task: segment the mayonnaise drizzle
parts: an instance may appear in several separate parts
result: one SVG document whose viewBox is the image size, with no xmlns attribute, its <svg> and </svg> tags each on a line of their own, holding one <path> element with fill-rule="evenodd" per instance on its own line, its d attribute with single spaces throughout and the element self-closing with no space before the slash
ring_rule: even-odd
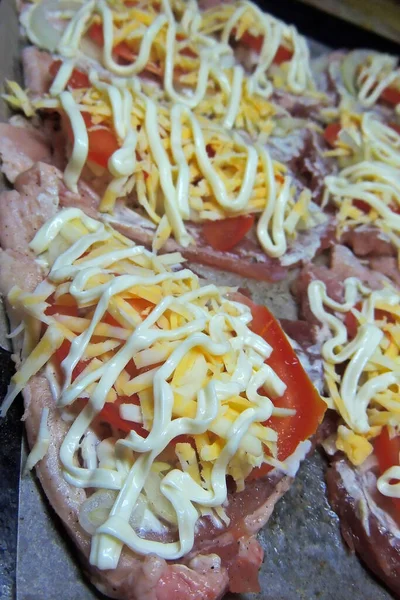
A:
<svg viewBox="0 0 400 600">
<path fill-rule="evenodd" d="M 77 193 L 78 189 L 77 184 L 79 180 L 81 172 L 86 162 L 88 156 L 89 146 L 88 136 L 86 126 L 81 113 L 76 104 L 71 93 L 67 91 L 63 91 L 59 96 L 60 104 L 67 115 L 70 121 L 74 137 L 72 153 L 64 172 L 64 179 L 66 184 L 73 192 Z"/>
<path fill-rule="evenodd" d="M 354 215 L 349 215 L 347 211 L 341 212 L 345 207 L 345 203 L 352 200 L 361 200 L 368 204 L 372 210 L 377 212 L 372 223 L 385 233 L 396 247 L 400 250 L 400 216 L 397 211 L 400 206 L 400 184 L 398 176 L 398 169 L 388 164 L 376 161 L 364 161 L 345 168 L 337 176 L 333 175 L 325 177 L 325 200 L 332 196 L 340 211 L 338 216 L 339 222 L 346 226 L 354 226 L 363 221 L 367 223 L 372 221 L 368 215 L 362 216 L 361 220 Z"/>
<path fill-rule="evenodd" d="M 374 105 L 379 99 L 383 91 L 395 81 L 399 79 L 400 75 L 400 71 L 396 68 L 398 59 L 387 54 L 374 53 L 369 56 L 368 64 L 361 65 L 356 81 L 358 89 L 358 99 L 363 106 L 370 107 Z"/>
<path fill-rule="evenodd" d="M 368 112 L 363 115 L 361 125 L 362 131 L 367 147 L 367 152 L 371 155 L 365 158 L 371 158 L 388 164 L 397 168 L 400 168 L 400 136 L 398 132 L 378 119 L 372 112 Z"/>
<path fill-rule="evenodd" d="M 234 12 L 223 25 L 221 36 L 221 41 L 227 45 L 235 29 L 240 27 L 241 20 L 248 18 L 251 22 L 251 32 L 258 36 L 263 36 L 263 41 L 255 72 L 247 79 L 247 88 L 251 94 L 255 93 L 268 98 L 273 91 L 273 87 L 268 77 L 268 70 L 271 66 L 278 49 L 282 42 L 289 42 L 293 48 L 293 55 L 289 62 L 289 67 L 287 75 L 287 88 L 294 93 L 303 93 L 308 89 L 314 90 L 314 84 L 310 66 L 310 59 L 308 47 L 304 38 L 300 36 L 294 26 L 289 26 L 268 14 L 264 13 L 257 5 L 249 1 L 237 3 L 237 8 L 229 7 L 229 11 L 233 8 Z M 221 16 L 218 15 L 218 21 L 222 21 Z"/>
<path fill-rule="evenodd" d="M 205 97 L 210 86 L 224 91 L 227 105 L 224 123 L 225 127 L 233 128 L 245 87 L 248 94 L 269 98 L 273 91 L 269 71 L 279 46 L 283 42 L 292 46 L 294 55 L 288 62 L 287 73 L 283 71 L 288 89 L 296 94 L 315 90 L 310 67 L 309 51 L 305 39 L 301 37 L 293 26 L 289 26 L 264 13 L 252 2 L 238 3 L 224 25 L 225 9 L 221 13 L 217 22 L 223 29 L 220 41 L 202 32 L 204 18 L 206 30 L 214 16 L 200 11 L 196 3 L 192 3 L 184 10 L 180 22 L 174 14 L 179 4 L 165 0 L 161 1 L 160 14 L 149 13 L 149 20 L 142 30 L 135 30 L 136 38 L 141 40 L 137 55 L 129 65 L 121 65 L 112 57 L 115 44 L 114 17 L 122 16 L 120 12 L 104 0 L 92 0 L 80 6 L 73 16 L 64 31 L 58 44 L 58 52 L 63 56 L 70 58 L 78 55 L 80 45 L 90 19 L 100 16 L 104 42 L 102 52 L 102 65 L 113 74 L 124 78 L 142 73 L 151 62 L 151 55 L 156 43 L 163 46 L 165 54 L 161 59 L 161 66 L 164 90 L 172 101 L 182 103 L 194 109 Z M 251 20 L 264 40 L 256 69 L 252 75 L 245 76 L 242 67 L 237 66 L 232 68 L 234 61 L 230 40 L 233 30 L 242 18 Z M 178 41 L 182 35 L 187 37 L 196 50 L 197 56 L 191 58 L 191 73 L 196 73 L 195 82 L 179 92 L 176 87 L 176 68 L 182 59 L 189 59 L 179 54 Z M 40 46 L 40 41 L 32 30 L 29 18 L 24 17 L 23 22 L 32 41 Z M 228 74 L 232 80 L 230 84 Z"/>
<path fill-rule="evenodd" d="M 28 456 L 24 469 L 24 473 L 32 469 L 45 456 L 50 444 L 50 433 L 48 427 L 49 408 L 45 406 L 42 410 L 37 438 Z"/>
<path fill-rule="evenodd" d="M 336 408 L 351 429 L 357 433 L 365 434 L 369 431 L 370 427 L 367 411 L 372 400 L 376 399 L 378 393 L 385 390 L 394 383 L 400 383 L 400 372 L 390 372 L 374 376 L 363 383 L 363 374 L 368 364 L 377 360 L 381 353 L 381 346 L 384 336 L 382 329 L 375 324 L 374 312 L 377 305 L 397 306 L 400 301 L 400 296 L 395 290 L 387 289 L 376 291 L 371 291 L 355 278 L 347 278 L 344 283 L 344 303 L 340 303 L 333 300 L 327 295 L 325 283 L 317 280 L 310 283 L 308 290 L 308 294 L 311 310 L 321 323 L 328 326 L 333 336 L 323 344 L 322 351 L 324 362 L 334 365 L 344 364 L 349 361 L 341 378 L 340 389 L 340 398 L 334 399 Z M 364 323 L 358 327 L 357 336 L 352 340 L 348 340 L 348 331 L 343 321 L 335 313 L 344 314 L 354 309 L 360 297 L 364 299 L 362 312 Z M 334 312 L 327 312 L 326 307 Z"/>
<path fill-rule="evenodd" d="M 44 299 L 61 289 L 61 295 L 69 294 L 79 306 L 93 307 L 94 311 L 84 328 L 79 332 L 83 317 L 74 320 L 78 330 L 71 336 L 67 317 L 45 315 L 43 301 L 37 306 L 30 300 L 27 305 L 39 319 L 48 325 L 47 331 L 58 332 L 57 345 L 61 344 L 64 334 L 71 342 L 70 352 L 61 364 L 64 378 L 57 400 L 58 408 L 73 407 L 77 398 L 88 398 L 87 402 L 74 419 L 61 445 L 60 458 L 66 482 L 78 487 L 117 490 L 118 494 L 108 519 L 97 530 L 92 541 L 90 562 L 102 569 L 116 568 L 124 543 L 140 554 L 154 553 L 166 559 L 177 559 L 190 551 L 193 545 L 196 523 L 200 516 L 221 507 L 227 498 L 226 473 L 232 459 L 250 461 L 248 468 L 268 460 L 261 443 L 276 444 L 277 434 L 261 424 L 280 411 L 276 411 L 270 398 L 258 392 L 262 386 L 272 398 L 282 396 L 287 386 L 264 361 L 272 352 L 272 347 L 247 327 L 252 317 L 247 306 L 223 298 L 215 285 L 199 287 L 198 279 L 188 268 L 176 271 L 166 269 L 167 257 L 158 258 L 76 209 L 62 210 L 41 228 L 31 244 L 31 248 L 45 263 L 48 255 L 54 255 L 54 245 L 68 232 L 70 247 L 57 256 L 41 289 Z M 166 510 L 177 524 L 177 542 L 164 543 L 142 538 L 128 522 L 136 502 L 144 498 L 148 478 L 157 458 L 173 439 L 180 435 L 202 435 L 209 431 L 223 440 L 220 453 L 212 463 L 209 477 L 200 483 L 184 469 L 169 467 L 160 479 L 160 490 Z M 145 385 L 150 388 L 153 398 L 152 418 L 148 436 L 144 438 L 133 430 L 124 438 L 111 438 L 99 441 L 90 429 L 94 420 L 109 399 L 127 364 L 135 356 L 150 350 L 159 343 L 174 344 L 164 363 L 153 369 Z M 94 358 L 73 382 L 72 371 L 86 357 L 92 338 L 104 325 L 103 316 L 135 289 L 144 289 L 177 290 L 171 296 L 166 290 L 149 313 L 130 320 L 131 312 L 123 310 L 128 335 L 121 336 L 117 327 L 110 328 L 119 335 L 112 358 L 104 361 Z M 179 407 L 173 382 L 179 364 L 193 352 L 213 357 L 212 365 L 225 365 L 221 373 L 204 371 L 206 378 L 194 394 L 195 413 L 190 417 Z M 123 418 L 146 423 L 145 404 L 139 409 L 124 403 L 120 410 Z M 249 402 L 241 412 L 234 412 L 229 403 L 234 398 Z M 176 314 L 182 323 L 169 329 L 164 326 L 168 314 Z M 150 263 L 154 268 L 130 275 L 130 266 Z M 34 359 L 43 362 L 35 348 L 38 359 L 28 357 L 22 368 L 31 373 Z M 15 289 L 12 298 L 23 305 L 23 297 Z M 76 459 L 79 449 L 84 459 L 81 466 Z M 52 344 L 49 337 L 45 343 L 51 356 Z"/>
<path fill-rule="evenodd" d="M 257 235 L 263 250 L 270 256 L 279 257 L 285 255 L 287 248 L 287 234 L 294 238 L 300 216 L 295 217 L 295 227 L 290 227 L 292 211 L 296 211 L 290 176 L 282 177 L 279 184 L 275 179 L 274 164 L 266 148 L 248 143 L 237 133 L 230 134 L 221 128 L 221 135 L 232 148 L 232 156 L 246 157 L 242 172 L 238 176 L 240 187 L 234 196 L 227 188 L 227 179 L 218 167 L 218 156 L 215 161 L 209 157 L 205 135 L 209 135 L 208 130 L 185 104 L 173 104 L 166 114 L 170 125 L 170 155 L 166 150 L 165 139 L 156 123 L 160 122 L 160 114 L 165 115 L 166 107 L 161 114 L 160 104 L 143 94 L 138 79 L 125 81 L 119 80 L 110 84 L 98 81 L 97 75 L 91 73 L 92 84 L 107 96 L 111 110 L 113 126 L 119 138 L 123 139 L 122 147 L 110 157 L 108 167 L 114 178 L 109 185 L 101 202 L 100 211 L 111 212 L 117 197 L 122 197 L 130 175 L 135 179 L 136 157 L 140 135 L 144 132 L 148 143 L 151 161 L 156 166 L 164 199 L 163 207 L 167 221 L 161 224 L 165 227 L 170 226 L 177 241 L 184 247 L 193 242 L 185 226 L 185 220 L 193 218 L 196 213 L 190 208 L 191 166 L 195 166 L 211 189 L 212 199 L 219 211 L 216 216 L 233 216 L 237 213 L 253 212 L 252 203 L 258 187 L 265 186 L 266 199 L 260 198 L 260 204 L 265 206 L 257 228 Z M 79 150 L 80 144 L 79 133 L 82 123 L 78 123 L 76 116 L 78 109 L 76 105 L 69 113 L 74 124 L 74 150 L 68 169 L 69 181 L 75 181 L 80 177 L 76 168 L 74 172 L 71 164 L 81 164 L 73 158 L 80 156 Z M 144 108 L 144 121 L 137 133 L 132 126 L 131 116 L 136 104 Z M 189 162 L 184 151 L 188 141 L 188 132 L 193 143 L 194 155 Z M 306 206 L 303 216 L 308 227 L 315 224 Z M 160 217 L 144 203 L 145 209 L 153 220 L 160 222 Z M 204 213 L 200 212 L 200 218 L 204 218 Z M 71 96 L 67 98 L 72 103 Z"/>
</svg>

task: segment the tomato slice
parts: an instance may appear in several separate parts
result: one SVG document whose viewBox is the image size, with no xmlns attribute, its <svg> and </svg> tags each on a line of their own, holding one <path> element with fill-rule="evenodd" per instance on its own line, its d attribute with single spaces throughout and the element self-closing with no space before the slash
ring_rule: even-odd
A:
<svg viewBox="0 0 400 600">
<path fill-rule="evenodd" d="M 248 46 L 257 53 L 259 54 L 261 51 L 263 43 L 264 38 L 265 37 L 261 35 L 255 36 L 253 35 L 247 31 L 245 31 L 240 39 L 241 42 Z"/>
<path fill-rule="evenodd" d="M 325 140 L 329 145 L 333 147 L 338 138 L 339 133 L 341 129 L 341 125 L 339 122 L 335 122 L 327 125 L 324 132 L 323 136 Z"/>
<path fill-rule="evenodd" d="M 387 427 L 383 427 L 381 433 L 374 441 L 374 451 L 378 460 L 380 473 L 382 474 L 389 468 L 400 464 L 400 436 L 397 436 L 391 439 L 389 435 L 389 431 Z M 392 498 L 392 501 L 396 507 L 397 510 L 400 511 L 400 499 L 396 498 Z"/>
<path fill-rule="evenodd" d="M 282 417 L 272 417 L 264 424 L 270 427 L 278 433 L 278 447 L 277 458 L 282 461 L 289 457 L 296 449 L 299 443 L 307 439 L 315 433 L 326 411 L 326 405 L 309 379 L 291 345 L 276 319 L 265 306 L 256 304 L 241 294 L 235 293 L 230 295 L 231 299 L 241 302 L 250 307 L 253 318 L 250 328 L 272 346 L 273 350 L 270 357 L 265 361 L 277 374 L 287 386 L 283 396 L 274 400 L 274 405 L 280 408 L 296 409 L 296 413 L 292 416 Z M 262 476 L 273 468 L 266 464 L 252 471 L 249 478 L 254 479 Z"/>
<path fill-rule="evenodd" d="M 389 104 L 390 104 L 395 106 L 400 103 L 400 90 L 396 88 L 392 87 L 386 87 L 381 94 L 380 98 Z"/>
<path fill-rule="evenodd" d="M 290 61 L 293 56 L 293 52 L 282 45 L 280 45 L 274 57 L 273 62 L 274 64 L 279 65 L 280 65 L 285 62 Z"/>
<path fill-rule="evenodd" d="M 229 251 L 241 241 L 252 227 L 254 223 L 254 215 L 250 214 L 216 221 L 208 221 L 203 224 L 202 232 L 205 239 L 212 248 L 219 251 Z"/>
<path fill-rule="evenodd" d="M 353 339 L 357 336 L 358 328 L 359 324 L 356 318 L 352 312 L 347 312 L 344 319 L 344 323 L 346 327 L 349 339 Z M 390 323 L 394 323 L 395 319 L 394 315 L 387 311 L 380 309 L 375 309 L 374 316 L 376 320 L 385 320 Z M 357 303 L 354 307 L 358 310 L 362 309 L 361 308 L 361 303 Z"/>
<path fill-rule="evenodd" d="M 132 62 L 136 58 L 136 54 L 130 49 L 126 42 L 121 42 L 112 48 L 115 55 L 123 59 L 128 62 Z M 88 30 L 88 35 L 97 45 L 102 46 L 104 45 L 104 40 L 103 29 L 102 25 L 97 23 L 93 23 Z"/>
<path fill-rule="evenodd" d="M 260 54 L 262 49 L 264 39 L 263 35 L 254 36 L 249 31 L 245 31 L 240 39 L 240 41 L 251 48 L 252 50 L 258 54 Z M 280 45 L 273 59 L 273 64 L 279 65 L 290 60 L 293 56 L 293 52 L 284 46 Z"/>
<path fill-rule="evenodd" d="M 88 159 L 105 168 L 108 166 L 108 161 L 113 153 L 120 147 L 114 133 L 107 129 L 99 129 L 88 132 L 89 140 L 89 148 Z"/>
<path fill-rule="evenodd" d="M 392 122 L 390 124 L 389 122 L 389 127 L 393 129 L 394 131 L 400 135 L 400 125 Z"/>
<path fill-rule="evenodd" d="M 368 202 L 358 199 L 354 199 L 352 203 L 353 203 L 354 206 L 364 213 L 367 214 L 370 212 L 371 208 L 370 204 Z"/>
<path fill-rule="evenodd" d="M 98 415 L 98 419 L 106 422 L 118 429 L 127 433 L 133 430 L 142 437 L 145 438 L 150 434 L 147 430 L 143 428 L 141 424 L 126 420 L 120 417 L 119 408 L 121 404 L 132 404 L 139 405 L 139 400 L 137 395 L 130 397 L 126 397 L 122 396 L 117 398 L 115 402 L 106 402 L 102 410 Z"/>
<path fill-rule="evenodd" d="M 88 129 L 88 139 L 89 145 L 88 160 L 93 162 L 107 169 L 109 157 L 119 148 L 119 144 L 114 132 L 107 128 L 103 127 L 96 129 L 91 129 L 93 125 L 90 114 L 89 113 L 81 112 L 82 116 Z M 73 131 L 68 123 L 67 130 L 67 134 L 70 140 L 73 141 Z"/>
<path fill-rule="evenodd" d="M 67 85 L 69 88 L 76 89 L 86 88 L 90 87 L 90 83 L 89 78 L 87 74 L 79 70 L 74 68 L 71 75 L 70 79 L 68 81 Z M 54 60 L 50 66 L 49 70 L 50 74 L 54 80 L 62 64 L 62 60 Z"/>
<path fill-rule="evenodd" d="M 89 36 L 97 45 L 102 46 L 104 45 L 104 40 L 103 29 L 102 25 L 97 23 L 93 23 L 89 28 L 87 32 Z"/>
<path fill-rule="evenodd" d="M 50 305 L 45 309 L 45 314 L 49 316 L 58 314 L 60 315 L 73 316 L 78 317 L 78 306 L 74 303 L 69 302 L 64 304 L 53 304 L 54 296 L 52 295 L 47 301 Z"/>
<path fill-rule="evenodd" d="M 132 397 L 122 396 L 117 397 L 116 402 L 106 402 L 103 408 L 97 418 L 108 423 L 114 427 L 128 433 L 133 430 L 143 437 L 147 437 L 149 432 L 146 430 L 139 424 L 132 421 L 125 420 L 120 417 L 119 410 L 120 405 L 124 403 L 130 403 L 139 405 L 139 398 L 135 393 Z M 68 340 L 64 340 L 59 349 L 55 351 L 55 356 L 59 366 L 69 353 L 71 345 Z M 78 362 L 72 373 L 72 383 L 81 374 L 90 361 L 83 360 Z M 142 370 L 138 372 L 144 372 Z"/>
<path fill-rule="evenodd" d="M 62 361 L 66 358 L 70 350 L 71 344 L 68 340 L 64 340 L 64 341 L 58 350 L 56 350 L 55 355 L 57 361 L 60 366 Z M 81 374 L 88 364 L 90 362 L 84 360 L 78 362 L 74 369 L 72 373 L 72 377 L 71 378 L 72 382 Z"/>
</svg>

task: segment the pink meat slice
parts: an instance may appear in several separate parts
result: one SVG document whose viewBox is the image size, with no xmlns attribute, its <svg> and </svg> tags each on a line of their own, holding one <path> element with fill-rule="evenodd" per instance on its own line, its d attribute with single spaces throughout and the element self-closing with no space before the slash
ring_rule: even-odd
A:
<svg viewBox="0 0 400 600">
<path fill-rule="evenodd" d="M 90 538 L 81 528 L 78 521 L 79 508 L 86 497 L 86 492 L 68 485 L 63 478 L 58 458 L 60 445 L 66 432 L 67 425 L 60 417 L 52 399 L 47 378 L 38 373 L 24 389 L 25 412 L 24 416 L 30 445 L 34 443 L 37 436 L 42 409 L 47 406 L 50 410 L 49 425 L 52 443 L 46 456 L 37 467 L 37 472 L 45 493 L 77 546 L 78 554 L 95 585 L 108 594 L 129 600 L 166 600 L 173 596 L 195 600 L 220 598 L 226 590 L 244 592 L 258 590 L 257 574 L 264 555 L 254 535 L 267 521 L 275 504 L 291 483 L 291 478 L 274 472 L 263 478 L 249 483 L 241 494 L 230 491 L 227 512 L 232 522 L 229 527 L 219 527 L 204 518 L 199 526 L 193 551 L 180 564 L 172 564 L 153 556 L 140 557 L 125 549 L 116 571 L 101 572 L 88 564 Z M 0 238 L 3 249 L 0 253 L 0 291 L 6 295 L 13 285 L 32 291 L 44 276 L 28 249 L 28 243 L 38 229 L 57 209 L 60 202 L 60 179 L 56 169 L 46 164 L 38 169 L 32 169 L 16 180 L 17 190 L 0 194 L 0 207 L 11 206 L 9 220 L 0 219 Z M 17 356 L 20 349 L 17 344 L 15 349 Z"/>
<path fill-rule="evenodd" d="M 28 46 L 22 50 L 22 58 L 24 79 L 26 88 L 28 88 L 33 95 L 42 95 L 48 91 L 52 81 L 52 77 L 49 70 L 53 60 L 51 56 L 48 52 L 38 50 L 36 47 Z"/>
<path fill-rule="evenodd" d="M 361 280 L 365 284 L 373 289 L 378 289 L 390 281 L 384 274 L 374 271 L 362 264 L 358 258 L 345 246 L 336 245 L 331 249 L 330 262 L 330 266 L 310 264 L 306 265 L 301 271 L 293 286 L 293 292 L 299 304 L 301 317 L 309 323 L 316 324 L 320 323 L 313 314 L 309 305 L 307 290 L 310 283 L 315 280 L 320 280 L 324 282 L 327 288 L 327 294 L 337 301 L 343 301 L 344 284 L 344 280 L 349 277 L 355 277 Z"/>
<path fill-rule="evenodd" d="M 226 571 L 222 574 L 217 561 L 209 557 L 199 557 L 192 561 L 191 568 L 181 565 L 172 565 L 167 568 L 159 580 L 155 591 L 157 600 L 169 600 L 173 598 L 176 600 L 213 600 L 221 597 L 226 593 L 227 577 Z"/>
<path fill-rule="evenodd" d="M 189 222 L 187 227 L 196 244 L 183 249 L 173 238 L 169 239 L 163 248 L 163 252 L 180 251 L 184 257 L 193 262 L 236 273 L 243 276 L 266 281 L 279 281 L 285 278 L 289 270 L 306 261 L 329 245 L 332 235 L 332 224 L 328 221 L 311 230 L 300 233 L 282 260 L 268 257 L 260 247 L 253 231 L 232 250 L 227 252 L 215 250 L 207 244 L 202 235 L 202 226 Z M 118 203 L 112 216 L 101 215 L 96 211 L 100 201 L 99 197 L 85 182 L 81 182 L 78 195 L 70 192 L 63 183 L 61 171 L 55 167 L 44 163 L 37 163 L 30 169 L 20 174 L 15 181 L 16 191 L 22 191 L 26 196 L 39 194 L 44 187 L 47 191 L 50 185 L 53 190 L 53 195 L 59 197 L 60 207 L 75 206 L 79 207 L 91 216 L 98 217 L 106 220 L 122 233 L 134 241 L 151 247 L 156 227 L 151 221 L 128 207 L 122 202 Z"/>
<path fill-rule="evenodd" d="M 183 249 L 173 238 L 169 239 L 163 248 L 163 252 L 179 251 L 189 261 L 236 273 L 242 276 L 265 281 L 279 281 L 285 278 L 289 270 L 306 261 L 329 245 L 332 235 L 331 222 L 327 222 L 309 231 L 300 233 L 295 242 L 282 259 L 278 259 L 267 256 L 261 248 L 256 239 L 253 231 L 230 251 L 217 251 L 207 244 L 202 235 L 202 226 L 194 223 L 187 223 L 187 229 L 196 244 Z M 116 208 L 112 217 L 105 217 L 114 227 L 131 239 L 147 246 L 151 246 L 155 229 L 153 223 L 134 212 L 121 202 Z"/>
<path fill-rule="evenodd" d="M 228 502 L 226 513 L 230 519 L 230 525 L 221 527 L 214 525 L 208 520 L 203 520 L 197 531 L 193 550 L 185 560 L 192 560 L 193 555 L 208 553 L 219 556 L 229 576 L 229 591 L 236 593 L 243 593 L 259 591 L 258 572 L 263 560 L 263 551 L 254 535 L 267 523 L 277 501 L 287 490 L 293 479 L 277 472 L 272 472 L 257 480 L 247 482 L 244 491 L 240 492 L 231 491 L 228 495 Z"/>
<path fill-rule="evenodd" d="M 400 288 L 400 272 L 398 266 L 398 261 L 396 257 L 388 256 L 381 257 L 371 258 L 369 262 L 371 269 L 378 272 L 392 280 L 395 284 L 397 286 Z"/>
<path fill-rule="evenodd" d="M 154 564 L 149 565 L 150 557 L 142 558 L 125 550 L 117 570 L 104 573 L 88 565 L 89 537 L 81 528 L 78 521 L 79 509 L 86 496 L 85 491 L 68 485 L 63 478 L 58 460 L 60 445 L 68 427 L 60 417 L 54 405 L 47 380 L 43 375 L 36 375 L 24 390 L 25 411 L 24 418 L 26 424 L 29 442 L 32 447 L 37 436 L 42 408 L 48 407 L 50 411 L 49 426 L 51 433 L 51 445 L 46 456 L 37 467 L 37 473 L 47 497 L 66 527 L 76 545 L 94 584 L 108 594 L 131 600 L 167 600 L 172 592 L 179 598 L 194 600 L 220 598 L 230 585 L 231 565 L 236 564 L 232 586 L 239 585 L 234 581 L 238 571 L 247 579 L 248 585 L 254 585 L 262 558 L 262 552 L 252 533 L 243 534 L 239 540 L 235 538 L 227 555 L 223 553 L 230 546 L 226 544 L 218 556 L 217 547 L 207 550 L 199 545 L 197 552 L 193 552 L 187 564 L 176 565 L 157 560 L 158 578 L 154 576 Z M 15 283 L 32 290 L 40 279 L 35 262 L 26 254 L 21 256 L 10 249 L 0 253 L 1 284 L 4 295 Z M 285 486 L 277 492 L 275 487 L 265 503 L 265 513 L 268 518 L 276 501 L 285 490 Z M 242 519 L 248 517 L 254 508 L 254 503 L 247 507 L 242 498 L 241 508 L 244 512 Z M 257 530 L 267 519 L 259 518 Z M 203 535 L 207 536 L 207 523 L 203 527 Z"/>
<path fill-rule="evenodd" d="M 342 233 L 340 240 L 341 243 L 349 246 L 358 257 L 367 257 L 394 256 L 396 253 L 396 248 L 385 234 L 376 227 L 370 226 L 361 226 L 354 229 L 350 229 Z"/>
<path fill-rule="evenodd" d="M 51 150 L 44 135 L 39 132 L 39 130 L 32 127 L 18 127 L 5 123 L 0 123 L 0 158 L 2 162 L 2 171 L 10 182 L 14 182 L 18 175 L 32 167 L 34 163 L 41 161 L 47 162 L 51 162 Z"/>
<path fill-rule="evenodd" d="M 390 499 L 380 494 L 376 486 L 376 482 L 378 474 L 376 462 L 372 456 L 360 467 L 356 468 L 343 458 L 337 457 L 333 462 L 327 473 L 328 496 L 332 507 L 339 516 L 342 535 L 350 550 L 357 553 L 361 559 L 392 591 L 396 598 L 400 598 L 400 534 L 398 516 L 394 511 L 394 506 Z"/>
</svg>

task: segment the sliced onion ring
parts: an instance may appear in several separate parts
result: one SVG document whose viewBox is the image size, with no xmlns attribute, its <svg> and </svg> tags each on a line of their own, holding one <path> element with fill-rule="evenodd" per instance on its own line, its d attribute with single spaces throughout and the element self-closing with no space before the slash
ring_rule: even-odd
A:
<svg viewBox="0 0 400 600">
<path fill-rule="evenodd" d="M 353 96 L 357 96 L 357 91 L 355 85 L 356 78 L 357 72 L 358 67 L 364 62 L 366 57 L 372 54 L 371 51 L 361 50 L 355 50 L 348 53 L 345 57 L 342 63 L 341 67 L 341 71 L 343 82 L 348 92 Z"/>
<path fill-rule="evenodd" d="M 58 29 L 52 25 L 49 19 L 49 13 L 54 12 L 70 11 L 77 12 L 83 5 L 79 2 L 74 0 L 48 0 L 34 5 L 26 19 L 21 19 L 26 28 L 28 36 L 31 42 L 51 52 L 55 51 L 61 38 L 62 30 Z"/>
<path fill-rule="evenodd" d="M 82 505 L 79 512 L 79 523 L 84 530 L 91 535 L 94 535 L 99 526 L 105 523 L 109 516 L 111 509 L 115 502 L 118 492 L 113 490 L 105 490 L 101 489 L 93 493 Z M 140 494 L 136 504 L 132 512 L 129 522 L 134 529 L 139 529 L 142 523 L 147 503 L 142 494 Z"/>
<path fill-rule="evenodd" d="M 79 523 L 84 530 L 91 535 L 94 535 L 98 527 L 106 521 L 117 496 L 117 492 L 113 490 L 98 490 L 91 495 L 82 505 L 79 512 Z"/>
</svg>

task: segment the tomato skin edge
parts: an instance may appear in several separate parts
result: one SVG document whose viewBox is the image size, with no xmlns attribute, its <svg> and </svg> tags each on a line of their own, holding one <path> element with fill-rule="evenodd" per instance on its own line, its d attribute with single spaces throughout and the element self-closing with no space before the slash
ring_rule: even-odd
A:
<svg viewBox="0 0 400 600">
<path fill-rule="evenodd" d="M 214 250 L 227 252 L 231 250 L 240 243 L 251 229 L 255 222 L 255 218 L 253 214 L 248 214 L 215 221 L 206 221 L 202 226 L 202 233 L 205 240 Z"/>
<path fill-rule="evenodd" d="M 322 421 L 327 407 L 307 375 L 279 323 L 268 309 L 264 306 L 255 304 L 251 300 L 239 293 L 235 292 L 227 296 L 231 299 L 249 306 L 252 312 L 253 318 L 250 328 L 272 346 L 273 350 L 270 357 L 264 362 L 270 365 L 287 386 L 284 396 L 274 400 L 275 406 L 286 408 L 295 408 L 296 414 L 289 417 L 272 417 L 263 424 L 270 427 L 278 432 L 278 460 L 283 461 L 294 453 L 300 442 L 305 441 L 315 434 L 319 425 Z M 247 478 L 249 480 L 256 479 L 265 475 L 274 468 L 267 464 L 263 464 L 262 466 L 253 470 Z M 307 397 L 307 404 L 303 401 Z"/>
<path fill-rule="evenodd" d="M 325 129 L 323 135 L 325 141 L 332 147 L 334 147 L 339 135 L 341 128 L 342 128 L 340 123 L 338 122 L 335 122 L 328 124 Z"/>
<path fill-rule="evenodd" d="M 390 439 L 388 427 L 385 426 L 377 438 L 376 437 L 373 443 L 374 447 L 374 452 L 378 460 L 380 474 L 382 475 L 385 471 L 392 467 L 400 464 L 400 460 L 399 456 L 400 452 L 400 435 Z M 391 498 L 391 499 L 400 518 L 400 498 Z"/>
</svg>

